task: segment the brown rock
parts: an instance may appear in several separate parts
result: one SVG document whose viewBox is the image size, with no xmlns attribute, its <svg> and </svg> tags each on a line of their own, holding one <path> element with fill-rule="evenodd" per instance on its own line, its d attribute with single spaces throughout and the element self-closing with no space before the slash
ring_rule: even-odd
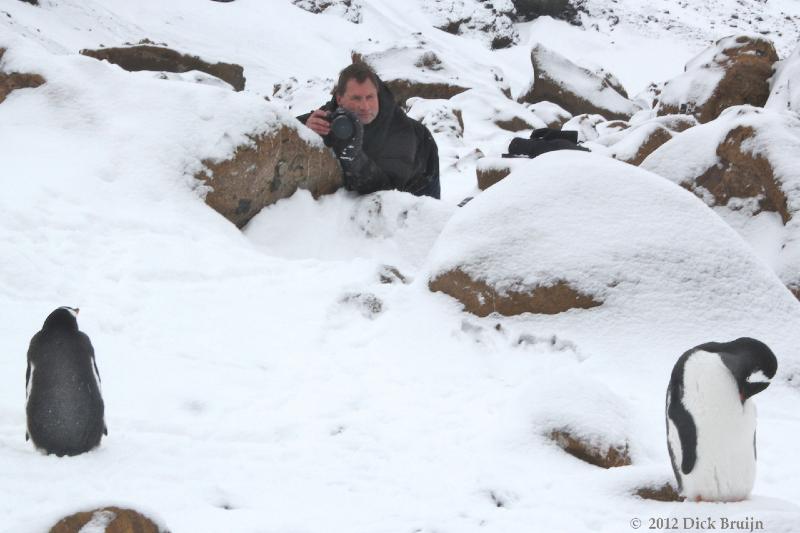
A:
<svg viewBox="0 0 800 533">
<path fill-rule="evenodd" d="M 702 124 L 716 119 L 724 109 L 737 105 L 748 104 L 758 107 L 764 107 L 770 94 L 769 80 L 774 72 L 774 65 L 778 60 L 777 52 L 769 40 L 762 38 L 753 38 L 745 35 L 732 38 L 728 37 L 720 40 L 714 45 L 717 50 L 710 62 L 693 67 L 682 76 L 691 76 L 692 71 L 696 69 L 698 78 L 702 80 L 708 75 L 708 71 L 722 69 L 723 76 L 706 101 L 674 101 L 682 96 L 670 93 L 670 81 L 665 85 L 661 97 L 664 100 L 657 110 L 659 115 L 667 114 L 686 113 L 694 115 Z M 685 86 L 685 80 L 681 79 L 681 86 Z"/>
<path fill-rule="evenodd" d="M 574 115 L 583 114 L 598 114 L 610 120 L 627 120 L 640 108 L 612 87 L 609 76 L 601 77 L 587 69 L 579 66 L 541 45 L 537 45 L 532 50 L 531 57 L 534 73 L 533 84 L 524 95 L 517 99 L 521 102 L 532 103 L 544 101 L 553 102 Z M 587 82 L 582 85 L 597 87 L 592 93 L 578 94 L 570 85 L 570 79 L 581 78 Z M 609 108 L 599 102 L 614 102 L 613 108 Z M 570 72 L 566 79 L 560 79 L 561 72 Z"/>
<path fill-rule="evenodd" d="M 241 228 L 264 207 L 293 194 L 299 188 L 309 190 L 314 197 L 335 192 L 341 185 L 341 171 L 337 161 L 328 148 L 311 146 L 301 139 L 295 129 L 283 125 L 278 131 L 252 139 L 252 145 L 240 146 L 231 159 L 221 162 L 203 161 L 209 171 L 199 173 L 196 177 L 214 189 L 206 195 L 206 203 L 236 225 Z"/>
<path fill-rule="evenodd" d="M 630 158 L 621 160 L 633 165 L 638 166 L 643 162 L 646 157 L 672 138 L 673 134 L 666 128 L 662 126 L 656 126 L 651 129 L 640 145 L 634 156 Z"/>
<path fill-rule="evenodd" d="M 430 83 L 420 82 L 404 79 L 399 79 L 387 80 L 383 80 L 393 93 L 398 104 L 404 108 L 408 99 L 414 97 L 419 97 L 429 99 L 448 99 L 469 89 L 468 88 L 444 83 Z"/>
<path fill-rule="evenodd" d="M 535 129 L 535 126 L 531 125 L 528 121 L 520 117 L 514 117 L 509 120 L 499 120 L 493 121 L 498 127 L 507 131 L 516 132 L 529 129 Z"/>
<path fill-rule="evenodd" d="M 542 314 L 555 314 L 572 309 L 587 309 L 598 306 L 602 303 L 590 295 L 585 295 L 574 289 L 564 280 L 549 286 L 522 287 L 518 290 L 510 290 L 500 291 L 482 280 L 476 280 L 458 267 L 437 276 L 429 281 L 429 289 L 434 292 L 443 292 L 460 301 L 468 312 L 483 317 L 495 312 L 505 316 L 513 316 L 528 312 Z"/>
<path fill-rule="evenodd" d="M 45 83 L 45 79 L 38 74 L 22 73 L 15 72 L 7 73 L 0 71 L 0 103 L 2 103 L 11 92 L 17 89 L 28 88 L 35 88 Z M 0 48 L 0 61 L 7 50 L 3 48 Z"/>
<path fill-rule="evenodd" d="M 447 70 L 438 56 L 431 52 L 415 48 L 397 48 L 365 55 L 356 51 L 351 52 L 351 59 L 353 63 L 363 62 L 367 64 L 377 73 L 392 92 L 398 105 L 405 107 L 407 99 L 414 97 L 419 97 L 427 99 L 448 99 L 469 89 L 470 88 L 445 81 L 437 82 L 426 82 L 403 78 L 392 78 L 381 74 L 381 64 L 388 59 L 401 62 L 408 62 L 423 71 L 434 72 L 443 80 L 447 78 L 446 72 L 438 72 Z"/>
<path fill-rule="evenodd" d="M 50 529 L 48 533 L 77 533 L 90 522 L 98 527 L 105 526 L 104 533 L 169 533 L 167 529 L 162 529 L 150 519 L 133 510 L 116 507 L 108 507 L 86 512 L 80 512 L 62 519 Z"/>
<path fill-rule="evenodd" d="M 126 47 L 106 48 L 95 50 L 81 50 L 81 54 L 115 64 L 128 71 L 163 71 L 177 73 L 182 73 L 194 70 L 201 71 L 221 79 L 231 85 L 237 92 L 244 89 L 246 80 L 243 74 L 243 68 L 239 65 L 227 63 L 220 63 L 211 64 L 195 56 L 180 53 L 169 48 L 157 46 L 143 45 Z"/>
<path fill-rule="evenodd" d="M 547 436 L 566 452 L 583 461 L 606 469 L 615 467 L 626 466 L 632 464 L 627 443 L 616 445 L 617 446 L 600 447 L 572 434 L 569 429 L 552 430 Z"/>
<path fill-rule="evenodd" d="M 492 168 L 485 168 L 477 167 L 476 171 L 478 186 L 480 190 L 485 190 L 492 185 L 500 181 L 509 175 L 510 175 L 511 171 L 509 167 L 503 168 L 494 167 Z"/>
<path fill-rule="evenodd" d="M 774 170 L 768 159 L 758 154 L 753 154 L 742 149 L 742 144 L 756 134 L 751 127 L 739 126 L 730 131 L 723 142 L 717 147 L 718 164 L 710 168 L 689 185 L 690 191 L 701 186 L 712 194 L 717 204 L 726 205 L 731 198 L 752 198 L 763 195 L 759 202 L 760 211 L 770 211 L 779 213 L 785 225 L 791 219 L 785 194 L 776 181 Z"/>
<path fill-rule="evenodd" d="M 679 502 L 685 500 L 670 483 L 666 483 L 659 487 L 643 487 L 636 490 L 635 495 L 643 499 L 665 502 Z"/>
</svg>

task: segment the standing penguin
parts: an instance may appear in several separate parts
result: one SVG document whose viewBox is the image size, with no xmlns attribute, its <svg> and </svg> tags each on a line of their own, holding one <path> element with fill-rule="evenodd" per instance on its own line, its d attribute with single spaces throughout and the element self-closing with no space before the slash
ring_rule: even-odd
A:
<svg viewBox="0 0 800 533">
<path fill-rule="evenodd" d="M 727 343 L 712 342 L 700 345 L 684 353 L 674 366 L 666 397 L 666 419 L 668 447 L 673 469 L 681 492 L 687 499 L 698 501 L 739 501 L 748 498 L 754 484 L 756 464 L 756 408 L 751 397 L 767 388 L 777 369 L 777 358 L 765 344 L 755 339 L 743 337 Z"/>
<path fill-rule="evenodd" d="M 104 406 L 93 348 L 88 336 L 80 331 L 76 320 L 79 310 L 68 307 L 59 307 L 48 316 L 41 330 L 32 337 L 27 355 L 26 394 L 27 431 L 26 440 L 30 438 L 38 449 L 48 454 L 73 456 L 86 452 L 98 446 L 102 437 L 107 431 L 104 420 Z"/>
</svg>

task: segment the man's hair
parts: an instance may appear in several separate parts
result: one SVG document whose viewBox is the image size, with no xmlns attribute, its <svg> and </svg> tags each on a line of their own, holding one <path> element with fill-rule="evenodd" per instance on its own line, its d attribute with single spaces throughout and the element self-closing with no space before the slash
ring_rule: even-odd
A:
<svg viewBox="0 0 800 533">
<path fill-rule="evenodd" d="M 334 95 L 343 96 L 346 90 L 347 83 L 352 79 L 359 83 L 364 83 L 367 79 L 372 82 L 376 89 L 380 87 L 377 75 L 366 63 L 360 62 L 356 62 L 343 69 L 340 73 L 334 92 Z"/>
</svg>

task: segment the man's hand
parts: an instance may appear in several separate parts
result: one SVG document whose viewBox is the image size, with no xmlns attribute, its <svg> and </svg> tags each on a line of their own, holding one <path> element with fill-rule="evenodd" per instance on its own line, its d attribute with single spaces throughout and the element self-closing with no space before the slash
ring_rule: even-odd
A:
<svg viewBox="0 0 800 533">
<path fill-rule="evenodd" d="M 305 124 L 309 128 L 323 137 L 329 134 L 330 130 L 330 122 L 327 120 L 328 112 L 322 109 L 318 109 L 310 115 Z"/>
</svg>

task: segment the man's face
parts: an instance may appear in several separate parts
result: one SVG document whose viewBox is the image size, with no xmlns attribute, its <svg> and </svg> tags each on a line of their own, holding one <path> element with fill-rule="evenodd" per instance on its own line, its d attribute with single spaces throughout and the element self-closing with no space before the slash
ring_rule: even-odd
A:
<svg viewBox="0 0 800 533">
<path fill-rule="evenodd" d="M 337 104 L 354 113 L 357 115 L 361 123 L 365 125 L 371 123 L 377 116 L 379 112 L 379 104 L 377 87 L 368 78 L 361 83 L 354 79 L 349 79 L 346 85 L 344 94 L 336 96 Z"/>
</svg>

